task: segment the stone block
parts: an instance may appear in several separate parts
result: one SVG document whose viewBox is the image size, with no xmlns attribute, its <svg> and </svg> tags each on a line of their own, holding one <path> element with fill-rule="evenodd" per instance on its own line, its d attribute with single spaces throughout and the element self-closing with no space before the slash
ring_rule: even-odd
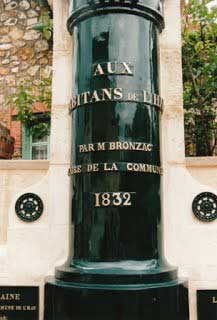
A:
<svg viewBox="0 0 217 320">
<path fill-rule="evenodd" d="M 22 0 L 21 2 L 20 0 L 19 6 L 21 10 L 28 10 L 30 7 L 30 3 L 26 0 Z"/>
<path fill-rule="evenodd" d="M 40 33 L 38 31 L 34 30 L 28 30 L 30 31 L 26 31 L 23 38 L 24 40 L 31 41 L 36 40 L 40 38 Z"/>
</svg>

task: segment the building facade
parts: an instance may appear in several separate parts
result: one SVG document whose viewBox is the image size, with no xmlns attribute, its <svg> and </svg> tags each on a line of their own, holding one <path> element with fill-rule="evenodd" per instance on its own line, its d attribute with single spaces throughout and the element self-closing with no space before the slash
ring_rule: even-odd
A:
<svg viewBox="0 0 217 320">
<path fill-rule="evenodd" d="M 0 5 L 0 34 L 1 32 L 0 54 L 0 122 L 10 130 L 10 134 L 15 138 L 15 148 L 13 157 L 18 158 L 29 159 L 34 158 L 34 149 L 32 153 L 32 138 L 28 131 L 17 118 L 17 111 L 11 103 L 7 104 L 7 97 L 17 92 L 19 86 L 31 83 L 33 89 L 32 95 L 41 81 L 40 80 L 51 76 L 52 68 L 52 43 L 45 38 L 42 33 L 32 27 L 37 24 L 43 15 L 49 12 L 49 8 L 41 5 L 39 1 L 5 1 L 1 0 Z M 40 116 L 44 111 L 43 105 L 39 103 L 34 106 L 34 112 Z M 40 158 L 39 154 L 35 154 L 35 158 Z M 41 155 L 42 160 L 44 155 Z"/>
</svg>

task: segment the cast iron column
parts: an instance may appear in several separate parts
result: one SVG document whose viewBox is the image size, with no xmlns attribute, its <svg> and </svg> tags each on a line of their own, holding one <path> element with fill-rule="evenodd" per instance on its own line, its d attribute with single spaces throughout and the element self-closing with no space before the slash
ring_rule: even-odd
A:
<svg viewBox="0 0 217 320">
<path fill-rule="evenodd" d="M 46 310 L 45 315 L 49 320 L 82 319 L 116 320 L 170 319 L 187 320 L 187 304 L 180 307 L 184 299 L 183 283 L 177 280 L 177 270 L 166 263 L 162 250 L 162 233 L 160 187 L 160 180 L 162 173 L 160 161 L 159 126 L 160 115 L 163 111 L 163 101 L 159 94 L 158 71 L 158 34 L 164 25 L 161 9 L 162 4 L 160 0 L 127 1 L 94 1 L 78 0 L 74 2 L 73 11 L 68 21 L 69 32 L 74 32 L 75 53 L 73 75 L 74 81 L 71 111 L 73 121 L 72 144 L 72 164 L 68 172 L 72 179 L 73 190 L 72 199 L 72 218 L 75 229 L 75 236 L 71 238 L 71 247 L 68 260 L 65 265 L 56 269 L 56 279 L 48 282 L 46 292 Z M 52 308 L 48 308 L 49 300 Z"/>
</svg>

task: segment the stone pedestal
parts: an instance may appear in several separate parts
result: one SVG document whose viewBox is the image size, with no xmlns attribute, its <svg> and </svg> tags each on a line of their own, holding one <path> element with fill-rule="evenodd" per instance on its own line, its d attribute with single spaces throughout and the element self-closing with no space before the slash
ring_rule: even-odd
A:
<svg viewBox="0 0 217 320">
<path fill-rule="evenodd" d="M 50 319 L 66 320 L 69 319 L 84 320 L 88 319 L 93 320 L 143 320 L 147 319 L 158 320 L 174 320 L 188 320 L 188 298 L 187 290 L 183 283 L 176 281 L 147 285 L 111 285 L 95 284 L 84 285 L 73 283 L 68 283 L 51 279 L 46 283 L 46 297 L 45 320 Z"/>
</svg>

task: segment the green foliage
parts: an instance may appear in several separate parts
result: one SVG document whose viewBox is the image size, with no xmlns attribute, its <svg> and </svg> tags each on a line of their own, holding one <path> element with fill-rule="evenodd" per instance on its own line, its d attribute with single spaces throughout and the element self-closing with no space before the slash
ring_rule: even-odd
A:
<svg viewBox="0 0 217 320">
<path fill-rule="evenodd" d="M 35 24 L 31 26 L 31 29 L 37 30 L 41 32 L 45 39 L 49 41 L 52 40 L 53 32 L 53 20 L 50 16 L 50 13 L 47 11 L 44 12 L 43 11 L 39 19 L 38 23 Z"/>
<path fill-rule="evenodd" d="M 42 14 L 39 19 L 39 23 L 41 24 L 42 28 L 41 33 L 42 31 L 43 36 L 48 40 L 50 40 L 52 39 L 53 29 L 53 20 L 50 16 L 50 13 L 48 12 L 46 12 Z"/>
<path fill-rule="evenodd" d="M 34 106 L 37 101 L 43 104 L 44 113 L 45 113 L 48 120 L 50 119 L 51 103 L 52 96 L 51 89 L 51 78 L 44 78 L 38 81 L 40 82 L 36 88 L 30 81 L 26 81 L 20 84 L 17 88 L 16 93 L 11 94 L 6 97 L 6 105 L 11 107 L 17 111 L 17 119 L 29 129 L 31 134 L 39 138 L 49 134 L 50 126 L 50 121 L 44 122 L 40 122 L 37 116 L 37 113 L 34 112 Z"/>
<path fill-rule="evenodd" d="M 217 56 L 216 52 L 217 42 L 217 8 L 209 11 L 207 5 L 210 1 L 206 0 L 201 1 L 197 0 L 190 0 L 185 8 L 183 20 L 183 67 L 184 89 L 185 126 L 186 132 L 186 150 L 188 155 L 209 156 L 215 155 L 217 142 L 217 96 L 216 92 L 217 78 Z M 191 150 L 194 144 L 196 150 Z"/>
<path fill-rule="evenodd" d="M 40 31 L 46 40 L 50 41 L 52 44 L 53 30 L 53 26 L 52 11 L 50 6 L 47 0 L 39 0 L 39 4 L 41 8 L 41 14 L 38 22 L 30 27 L 32 29 Z"/>
</svg>

